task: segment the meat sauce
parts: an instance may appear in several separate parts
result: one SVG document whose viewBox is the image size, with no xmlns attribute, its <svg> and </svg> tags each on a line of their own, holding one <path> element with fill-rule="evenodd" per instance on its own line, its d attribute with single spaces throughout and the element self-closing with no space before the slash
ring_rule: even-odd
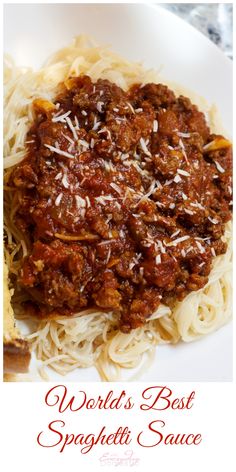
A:
<svg viewBox="0 0 236 472">
<path fill-rule="evenodd" d="M 27 237 L 30 242 L 29 256 L 23 258 L 17 281 L 18 285 L 28 293 L 30 310 L 39 317 L 63 315 L 69 316 L 86 308 L 91 308 L 116 312 L 120 330 L 125 332 L 142 325 L 161 303 L 172 304 L 176 299 L 181 300 L 190 292 L 206 285 L 214 257 L 225 252 L 227 248 L 222 239 L 226 222 L 231 218 L 231 183 L 232 151 L 230 143 L 222 136 L 211 134 L 204 115 L 185 96 L 176 97 L 174 93 L 162 84 L 133 85 L 127 92 L 107 80 L 99 80 L 94 84 L 87 75 L 69 79 L 61 85 L 54 103 L 39 99 L 34 102 L 35 121 L 27 136 L 27 156 L 11 173 L 11 184 L 18 192 L 20 205 L 14 216 L 16 225 Z"/>
</svg>

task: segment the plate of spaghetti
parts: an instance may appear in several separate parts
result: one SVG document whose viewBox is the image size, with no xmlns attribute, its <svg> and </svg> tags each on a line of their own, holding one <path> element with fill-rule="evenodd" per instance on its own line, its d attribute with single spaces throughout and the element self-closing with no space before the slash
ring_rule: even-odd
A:
<svg viewBox="0 0 236 472">
<path fill-rule="evenodd" d="M 27 370 L 31 356 L 29 372 L 24 378 L 18 373 L 15 380 L 36 379 L 52 379 L 117 381 L 123 378 L 147 380 L 209 380 L 230 379 L 231 316 L 231 276 L 232 254 L 231 231 L 232 205 L 232 147 L 230 136 L 230 90 L 225 87 L 230 81 L 230 65 L 221 53 L 196 31 L 162 9 L 141 5 L 21 5 L 17 43 L 8 30 L 8 18 L 17 5 L 8 6 L 5 11 L 6 50 L 5 71 L 4 128 L 4 195 L 5 261 L 4 354 L 6 378 L 11 379 L 10 374 Z M 24 31 L 28 19 L 38 12 L 40 26 L 47 11 L 43 42 L 29 29 L 27 46 Z M 187 70 L 194 76 L 199 68 L 198 51 L 205 51 L 205 61 L 211 58 L 206 78 L 199 73 L 199 86 L 195 87 L 195 79 L 186 82 Z M 130 20 L 131 12 L 133 22 L 124 39 L 131 38 L 127 53 L 119 39 L 119 27 Z M 133 43 L 142 15 L 150 28 L 146 38 Z M 52 54 L 44 65 L 35 64 L 35 52 L 30 59 L 31 47 Z M 176 55 L 187 37 L 190 43 L 179 58 L 180 70 L 175 74 Z M 147 66 L 134 60 L 144 60 L 150 42 L 162 44 L 148 56 Z M 104 24 L 117 15 L 117 25 L 113 33 L 104 30 Z M 63 47 L 54 47 L 55 37 L 59 39 L 61 21 L 65 14 L 64 36 L 57 43 Z M 216 67 L 221 67 L 220 81 L 212 88 L 208 85 L 215 79 Z M 22 41 L 26 62 L 18 63 L 23 50 L 16 45 Z M 53 39 L 49 39 L 51 18 L 55 18 Z M 160 25 L 158 33 L 154 33 L 153 14 Z M 219 121 L 216 106 L 220 108 L 225 131 Z M 171 30 L 171 39 L 166 32 L 165 22 Z M 214 346 L 223 347 L 216 354 Z"/>
</svg>

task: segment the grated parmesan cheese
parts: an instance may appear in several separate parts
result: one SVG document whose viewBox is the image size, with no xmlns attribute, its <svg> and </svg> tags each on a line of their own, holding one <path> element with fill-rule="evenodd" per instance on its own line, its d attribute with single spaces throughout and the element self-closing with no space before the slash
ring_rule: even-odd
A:
<svg viewBox="0 0 236 472">
<path fill-rule="evenodd" d="M 121 189 L 118 185 L 114 183 L 110 183 L 110 185 L 115 191 L 121 195 L 122 193 Z"/>
<path fill-rule="evenodd" d="M 109 246 L 106 260 L 106 265 L 110 259 L 111 253 L 111 249 Z"/>
<path fill-rule="evenodd" d="M 201 254 L 205 253 L 205 249 L 201 244 L 200 242 L 196 240 L 196 244 Z"/>
<path fill-rule="evenodd" d="M 225 170 L 220 164 L 218 161 L 214 161 L 215 164 L 217 169 L 220 173 L 224 173 L 225 171 Z"/>
<path fill-rule="evenodd" d="M 209 215 L 208 218 L 208 219 L 211 223 L 215 225 L 216 224 L 220 222 L 216 219 L 214 218 L 211 218 Z"/>
<path fill-rule="evenodd" d="M 89 149 L 89 144 L 86 140 L 82 139 L 79 139 L 78 142 L 78 144 L 82 151 L 83 152 Z"/>
<path fill-rule="evenodd" d="M 158 122 L 159 121 L 155 120 L 153 122 L 153 132 L 157 132 L 158 130 Z"/>
<path fill-rule="evenodd" d="M 96 131 L 98 129 L 101 124 L 101 123 L 99 120 L 98 122 L 95 115 L 94 122 L 94 124 L 92 130 Z"/>
<path fill-rule="evenodd" d="M 61 192 L 57 197 L 55 201 L 55 205 L 58 206 L 59 206 L 60 203 L 63 196 L 63 195 Z"/>
<path fill-rule="evenodd" d="M 58 113 L 54 115 L 53 119 L 52 117 L 52 122 L 57 123 L 55 122 L 60 122 L 64 123 L 66 122 L 66 118 L 70 115 L 71 111 L 69 111 L 63 114 L 58 116 Z"/>
<path fill-rule="evenodd" d="M 87 205 L 88 208 L 92 207 L 91 206 L 90 200 L 88 196 L 85 197 L 85 198 Z"/>
<path fill-rule="evenodd" d="M 103 242 L 98 243 L 98 245 L 104 245 L 112 243 L 116 241 L 116 239 L 112 238 L 114 239 L 107 240 L 101 241 Z"/>
<path fill-rule="evenodd" d="M 84 199 L 78 195 L 75 195 L 76 204 L 78 209 L 84 208 L 86 207 L 86 203 L 85 199 Z"/>
<path fill-rule="evenodd" d="M 176 174 L 176 175 L 173 180 L 175 182 L 175 183 L 179 183 L 182 179 L 181 179 L 180 175 Z M 172 180 L 167 182 L 170 182 L 167 184 L 167 183 L 166 181 L 165 185 L 168 185 L 173 182 L 172 181 Z"/>
<path fill-rule="evenodd" d="M 62 132 L 62 136 L 71 144 L 74 145 L 74 141 L 68 136 L 63 133 Z"/>
<path fill-rule="evenodd" d="M 76 124 L 75 129 L 78 130 L 80 129 L 79 122 L 77 116 L 74 116 L 75 124 Z"/>
<path fill-rule="evenodd" d="M 58 180 L 62 177 L 62 173 L 60 172 L 55 176 L 55 180 Z"/>
<path fill-rule="evenodd" d="M 69 183 L 67 178 L 67 174 L 66 171 L 63 175 L 62 182 L 63 186 L 68 189 L 69 187 Z"/>
<path fill-rule="evenodd" d="M 150 157 L 151 157 L 151 154 L 147 147 L 147 143 L 145 142 L 144 138 L 140 138 L 140 144 L 141 148 L 146 155 Z"/>
<path fill-rule="evenodd" d="M 97 104 L 97 106 L 96 106 L 99 113 L 103 113 L 102 107 L 104 106 L 104 102 L 100 101 L 98 101 Z"/>
<path fill-rule="evenodd" d="M 182 151 L 184 157 L 187 163 L 188 165 L 189 163 L 185 149 L 185 147 L 181 139 L 179 141 L 179 145 Z"/>
<path fill-rule="evenodd" d="M 190 133 L 186 133 L 177 131 L 176 133 L 179 137 L 188 138 L 192 135 Z"/>
<path fill-rule="evenodd" d="M 160 264 L 161 264 L 161 256 L 159 253 L 157 256 L 156 254 L 155 261 L 157 265 Z"/>
<path fill-rule="evenodd" d="M 190 236 L 186 235 L 184 236 L 183 236 L 167 244 L 167 246 L 171 246 L 173 245 L 175 246 L 180 243 L 184 241 L 185 241 L 190 238 Z"/>
<path fill-rule="evenodd" d="M 188 209 L 184 208 L 184 212 L 190 215 L 194 215 L 194 212 Z"/>
<path fill-rule="evenodd" d="M 205 210 L 203 206 L 198 202 L 197 202 L 190 203 L 191 206 L 196 207 L 202 210 Z"/>
<path fill-rule="evenodd" d="M 110 195 L 102 195 L 98 197 L 95 197 L 95 200 L 103 205 L 107 204 L 106 203 L 106 201 L 110 201 L 115 200 L 113 199 L 115 198 Z"/>
<path fill-rule="evenodd" d="M 130 109 L 132 113 L 135 113 L 133 106 L 128 102 L 127 101 L 127 105 Z"/>
<path fill-rule="evenodd" d="M 186 171 L 181 169 L 177 169 L 177 173 L 184 176 L 190 176 L 189 172 Z"/>
<path fill-rule="evenodd" d="M 215 257 L 216 257 L 216 253 L 214 248 L 212 246 L 211 251 L 212 255 Z"/>
<path fill-rule="evenodd" d="M 51 150 L 53 152 L 62 156 L 66 157 L 71 158 L 73 159 L 74 157 L 75 156 L 58 148 L 47 144 L 44 144 L 44 146 Z"/>
<path fill-rule="evenodd" d="M 76 130 L 73 125 L 71 119 L 67 116 L 65 119 L 67 123 L 67 124 L 71 131 L 75 140 L 77 141 L 78 140 L 78 136 L 77 135 Z"/>
<path fill-rule="evenodd" d="M 171 236 L 171 238 L 175 237 L 176 236 L 180 233 L 180 229 L 176 230 Z"/>
</svg>

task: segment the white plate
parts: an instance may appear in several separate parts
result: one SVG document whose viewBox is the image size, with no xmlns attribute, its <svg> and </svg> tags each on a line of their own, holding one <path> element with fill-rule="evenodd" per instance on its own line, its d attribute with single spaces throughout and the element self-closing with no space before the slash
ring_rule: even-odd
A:
<svg viewBox="0 0 236 472">
<path fill-rule="evenodd" d="M 18 65 L 29 65 L 38 68 L 49 55 L 72 40 L 73 37 L 82 33 L 92 35 L 98 42 L 111 44 L 112 49 L 129 59 L 143 61 L 146 67 L 162 68 L 162 75 L 170 81 L 176 82 L 204 97 L 210 103 L 216 103 L 221 115 L 224 127 L 231 135 L 232 117 L 232 64 L 217 47 L 191 26 L 171 13 L 159 7 L 140 4 L 7 4 L 4 13 L 4 31 L 5 51 L 13 56 Z M 155 361 L 149 370 L 141 377 L 141 381 L 232 381 L 232 325 L 230 324 L 202 339 L 189 344 L 180 343 L 176 346 L 162 346 L 157 348 Z M 98 374 L 92 369 L 79 369 L 65 378 L 70 381 L 92 381 L 99 380 Z M 53 374 L 51 378 L 55 381 L 59 377 Z M 131 376 L 129 371 L 124 378 Z"/>
</svg>

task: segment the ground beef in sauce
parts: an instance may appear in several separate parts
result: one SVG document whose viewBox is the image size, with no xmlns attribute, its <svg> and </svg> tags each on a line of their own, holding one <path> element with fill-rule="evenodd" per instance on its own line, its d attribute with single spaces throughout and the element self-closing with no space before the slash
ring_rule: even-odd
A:
<svg viewBox="0 0 236 472">
<path fill-rule="evenodd" d="M 94 84 L 88 76 L 68 79 L 61 87 L 53 104 L 42 100 L 35 100 L 35 121 L 27 136 L 28 155 L 11 173 L 9 185 L 15 187 L 19 205 L 13 221 L 30 243 L 30 254 L 22 260 L 16 285 L 28 293 L 28 308 L 39 317 L 51 315 L 70 315 L 86 308 L 92 308 L 116 312 L 120 329 L 125 332 L 142 325 L 161 303 L 169 303 L 176 299 L 181 300 L 192 290 L 197 290 L 206 284 L 214 256 L 226 252 L 226 245 L 222 241 L 225 223 L 230 219 L 232 152 L 230 143 L 221 136 L 211 134 L 204 115 L 185 96 L 176 97 L 174 93 L 162 84 L 133 85 L 127 92 L 107 80 L 99 80 Z"/>
</svg>

